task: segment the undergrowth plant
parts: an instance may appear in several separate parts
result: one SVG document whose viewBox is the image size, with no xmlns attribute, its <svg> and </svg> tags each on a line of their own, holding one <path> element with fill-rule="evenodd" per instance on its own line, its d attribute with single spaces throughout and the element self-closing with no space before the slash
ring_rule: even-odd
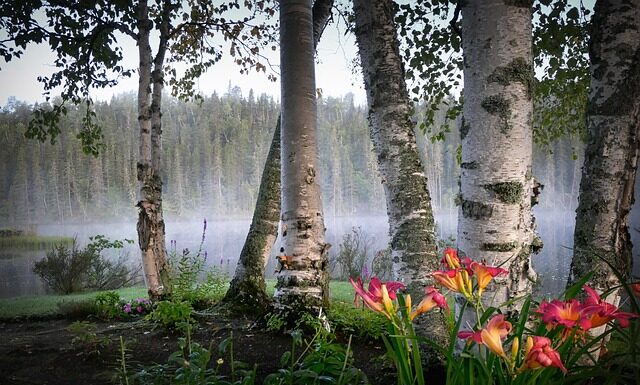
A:
<svg viewBox="0 0 640 385">
<path fill-rule="evenodd" d="M 216 361 L 212 362 L 215 352 L 211 343 L 207 348 L 191 339 L 191 323 L 185 323 L 183 329 L 186 334 L 178 339 L 178 350 L 170 354 L 166 363 L 142 367 L 135 371 L 130 370 L 127 366 L 128 351 L 121 338 L 120 348 L 121 352 L 118 362 L 118 375 L 120 384 L 132 385 L 137 384 L 206 385 L 255 385 L 256 367 L 249 369 L 247 365 L 235 360 L 233 350 L 233 334 L 228 338 L 222 341 L 218 347 L 218 357 Z M 225 361 L 225 357 L 228 357 L 231 374 L 227 375 L 220 374 L 220 370 Z"/>
<path fill-rule="evenodd" d="M 194 309 L 189 301 L 161 301 L 156 303 L 152 312 L 146 316 L 146 319 L 162 326 L 168 329 L 180 329 L 185 327 L 185 325 L 193 326 L 196 322 L 192 315 Z"/>
<path fill-rule="evenodd" d="M 454 249 L 446 249 L 443 261 L 444 269 L 433 273 L 433 277 L 438 283 L 463 299 L 463 305 L 456 319 L 453 313 L 448 314 L 451 344 L 443 346 L 416 337 L 412 325 L 414 317 L 437 306 L 448 310 L 446 299 L 434 287 L 427 288 L 425 297 L 414 311 L 411 305 L 411 297 L 398 291 L 405 287 L 399 282 L 382 282 L 373 277 L 366 291 L 361 280 L 350 280 L 357 294 L 370 309 L 385 316 L 389 327 L 389 334 L 382 337 L 388 352 L 396 364 L 399 385 L 428 383 L 422 371 L 418 341 L 428 344 L 446 356 L 446 384 L 495 384 L 514 385 L 537 384 L 579 384 L 588 383 L 619 384 L 635 384 L 640 378 L 640 350 L 638 316 L 638 305 L 628 284 L 623 286 L 633 300 L 631 306 L 634 313 L 626 312 L 603 300 L 599 294 L 584 284 L 590 277 L 585 277 L 567 290 L 563 300 L 544 301 L 537 305 L 530 297 L 525 298 L 517 318 L 510 319 L 501 309 L 510 306 L 510 302 L 496 307 L 485 307 L 482 294 L 494 277 L 508 272 L 503 269 L 476 262 L 468 258 L 459 259 Z M 472 330 L 461 329 L 466 307 L 476 315 Z M 462 350 L 457 349 L 457 339 L 467 340 Z M 591 330 L 605 326 L 604 333 L 591 334 Z M 611 338 L 616 343 L 607 353 L 607 341 Z M 581 301 L 578 296 L 581 291 L 585 292 Z M 618 273 L 619 282 L 625 281 Z"/>
<path fill-rule="evenodd" d="M 75 321 L 66 329 L 75 335 L 74 336 L 71 341 L 72 345 L 81 349 L 88 354 L 100 354 L 101 349 L 109 345 L 111 341 L 108 336 L 98 334 L 96 324 L 86 321 Z"/>
<path fill-rule="evenodd" d="M 353 365 L 353 352 L 351 348 L 351 336 L 346 347 L 336 342 L 332 334 L 328 332 L 324 326 L 319 326 L 310 340 L 305 340 L 300 330 L 291 331 L 292 341 L 291 350 L 284 353 L 280 360 L 281 369 L 274 373 L 269 374 L 264 381 L 264 385 L 307 384 L 312 385 L 321 384 L 352 385 L 369 384 L 368 380 L 365 374 Z M 298 349 L 303 350 L 298 353 Z"/>
<path fill-rule="evenodd" d="M 213 304 L 223 296 L 228 286 L 228 279 L 225 274 L 220 271 L 214 266 L 207 266 L 207 253 L 203 249 L 207 225 L 206 218 L 203 225 L 203 230 L 200 244 L 197 252 L 193 255 L 188 249 L 184 249 L 181 253 L 177 253 L 177 245 L 175 240 L 171 240 L 170 255 L 169 261 L 172 274 L 172 300 L 179 302 L 186 301 L 190 303 L 196 308 L 205 308 Z"/>
</svg>

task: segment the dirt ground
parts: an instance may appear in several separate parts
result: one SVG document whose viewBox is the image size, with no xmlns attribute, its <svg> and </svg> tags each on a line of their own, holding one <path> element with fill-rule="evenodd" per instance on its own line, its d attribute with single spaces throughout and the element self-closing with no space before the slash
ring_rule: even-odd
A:
<svg viewBox="0 0 640 385">
<path fill-rule="evenodd" d="M 118 383 L 115 377 L 120 351 L 120 335 L 130 351 L 127 363 L 130 370 L 154 363 L 165 363 L 169 354 L 177 350 L 177 339 L 180 335 L 161 328 L 154 329 L 148 324 L 141 322 L 111 322 L 93 321 L 95 339 L 107 344 L 101 345 L 97 343 L 72 341 L 78 334 L 67 329 L 74 321 L 63 319 L 7 321 L 0 323 L 0 384 L 5 385 L 47 384 L 51 385 L 96 384 L 111 384 Z M 252 323 L 246 320 L 233 319 L 229 320 L 203 319 L 193 334 L 193 340 L 208 347 L 211 342 L 216 353 L 218 344 L 233 332 L 233 346 L 237 359 L 251 365 L 257 364 L 257 384 L 261 384 L 265 376 L 278 370 L 281 354 L 291 349 L 291 337 L 251 327 Z M 394 370 L 381 359 L 384 350 L 382 343 L 354 339 L 352 342 L 356 367 L 364 371 L 372 384 L 395 384 Z M 222 371 L 229 370 L 224 363 Z"/>
</svg>

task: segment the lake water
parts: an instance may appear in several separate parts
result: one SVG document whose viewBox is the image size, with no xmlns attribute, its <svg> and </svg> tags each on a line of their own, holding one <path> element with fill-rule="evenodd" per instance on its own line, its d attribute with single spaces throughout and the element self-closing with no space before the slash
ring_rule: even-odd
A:
<svg viewBox="0 0 640 385">
<path fill-rule="evenodd" d="M 535 212 L 538 231 L 544 243 L 543 251 L 534 257 L 533 265 L 540 278 L 540 290 L 543 295 L 554 295 L 560 293 L 564 287 L 570 265 L 575 213 L 571 211 L 565 212 Z M 228 275 L 232 275 L 250 223 L 250 219 L 229 219 L 221 220 L 209 219 L 202 248 L 207 254 L 207 263 L 218 267 Z M 0 250 L 0 298 L 4 298 L 45 293 L 45 289 L 39 278 L 32 273 L 33 263 L 45 256 L 47 250 L 11 252 Z M 386 216 L 371 216 L 369 217 L 328 217 L 325 224 L 327 228 L 326 240 L 333 245 L 331 252 L 336 254 L 343 236 L 355 226 L 360 226 L 371 239 L 374 251 L 385 248 L 388 240 Z M 96 224 L 40 225 L 36 229 L 40 235 L 52 235 L 75 236 L 81 245 L 87 244 L 89 236 L 101 234 L 111 239 L 137 239 L 135 223 L 123 223 L 105 224 Z M 178 222 L 167 219 L 167 245 L 172 240 L 176 241 L 175 251 L 179 253 L 186 248 L 194 253 L 198 250 L 202 235 L 203 225 L 202 221 L 192 222 Z M 440 238 L 455 236 L 456 220 L 455 210 L 436 215 L 438 233 Z M 127 253 L 133 262 L 139 258 L 137 244 L 135 243 L 118 252 Z M 275 258 L 270 258 L 267 268 L 267 275 L 272 277 L 275 266 Z"/>
</svg>

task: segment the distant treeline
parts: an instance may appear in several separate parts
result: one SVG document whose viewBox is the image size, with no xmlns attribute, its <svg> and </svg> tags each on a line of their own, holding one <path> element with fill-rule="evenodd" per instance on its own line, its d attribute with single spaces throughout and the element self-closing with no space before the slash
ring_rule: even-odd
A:
<svg viewBox="0 0 640 385">
<path fill-rule="evenodd" d="M 0 224 L 6 225 L 51 222 L 73 222 L 120 219 L 135 220 L 138 189 L 135 172 L 138 149 L 138 130 L 135 94 L 129 92 L 95 105 L 97 122 L 103 129 L 105 146 L 98 157 L 83 154 L 77 138 L 84 111 L 72 108 L 61 122 L 62 132 L 54 144 L 25 139 L 24 133 L 31 117 L 32 106 L 19 102 L 11 102 L 0 111 L 0 197 Z M 171 217 L 208 216 L 251 216 L 256 199 L 262 170 L 279 111 L 279 105 L 269 96 L 244 95 L 236 86 L 222 96 L 213 93 L 200 103 L 183 102 L 169 98 L 163 105 L 164 205 L 166 215 Z M 320 167 L 323 204 L 327 215 L 385 214 L 384 196 L 368 131 L 365 108 L 354 104 L 353 95 L 340 98 L 326 97 L 318 100 Z M 582 165 L 571 159 L 573 153 L 581 154 L 580 142 L 565 139 L 548 147 L 537 148 L 534 175 L 546 185 L 545 190 L 559 199 L 542 200 L 543 204 L 572 206 Z M 422 153 L 435 208 L 448 208 L 454 205 L 459 169 L 456 163 L 456 150 L 460 141 L 455 123 L 446 141 L 433 143 L 425 136 L 418 134 L 418 144 Z"/>
</svg>

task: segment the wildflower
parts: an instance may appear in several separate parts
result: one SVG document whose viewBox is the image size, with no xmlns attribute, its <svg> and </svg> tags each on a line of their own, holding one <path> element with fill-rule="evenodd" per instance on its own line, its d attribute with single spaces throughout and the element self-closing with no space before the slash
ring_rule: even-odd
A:
<svg viewBox="0 0 640 385">
<path fill-rule="evenodd" d="M 452 248 L 445 248 L 443 257 L 441 261 L 448 269 L 456 269 L 461 267 L 459 258 L 458 258 L 456 249 Z"/>
<path fill-rule="evenodd" d="M 529 336 L 527 340 L 526 347 L 525 360 L 520 370 L 521 371 L 528 369 L 535 369 L 543 367 L 555 366 L 567 374 L 567 370 L 561 361 L 559 353 L 551 347 L 551 341 L 549 338 L 540 336 Z"/>
<path fill-rule="evenodd" d="M 502 357 L 507 358 L 502 345 L 502 341 L 506 338 L 512 327 L 511 323 L 504 320 L 504 315 L 500 314 L 492 317 L 485 328 L 477 331 L 460 331 L 458 334 L 458 338 L 465 339 L 469 342 L 473 341 L 479 344 L 486 345 L 489 350 Z"/>
<path fill-rule="evenodd" d="M 566 301 L 554 300 L 550 302 L 544 301 L 541 303 L 539 308 L 536 312 L 542 315 L 542 321 L 546 324 L 549 330 L 559 325 L 569 329 L 571 329 L 577 326 L 584 331 L 588 330 L 591 326 L 591 322 L 585 315 L 582 304 L 577 299 L 571 299 Z"/>
<path fill-rule="evenodd" d="M 629 326 L 629 319 L 638 317 L 637 314 L 619 311 L 617 307 L 614 305 L 601 299 L 597 292 L 591 288 L 585 285 L 583 288 L 586 292 L 587 296 L 584 301 L 583 313 L 587 316 L 590 322 L 590 327 L 595 328 L 601 326 L 615 319 L 619 321 L 621 327 L 625 328 Z"/>
<path fill-rule="evenodd" d="M 130 303 L 126 303 L 123 308 L 123 311 L 126 313 L 130 313 L 131 311 L 131 305 Z"/>
<path fill-rule="evenodd" d="M 362 281 L 359 277 L 356 282 L 350 277 L 350 281 L 356 292 L 354 301 L 356 306 L 360 304 L 358 298 L 361 297 L 365 305 L 372 310 L 382 313 L 389 317 L 389 313 L 385 313 L 385 309 L 390 309 L 393 307 L 391 301 L 396 299 L 396 291 L 405 287 L 402 283 L 394 281 L 390 281 L 382 284 L 377 277 L 373 277 L 370 282 L 368 287 L 368 291 L 365 291 Z"/>
<path fill-rule="evenodd" d="M 482 263 L 472 262 L 468 268 L 475 274 L 478 285 L 478 295 L 481 295 L 483 291 L 493 278 L 499 275 L 506 274 L 509 272 L 504 269 L 498 267 L 494 267 L 488 266 Z"/>
<path fill-rule="evenodd" d="M 443 286 L 453 291 L 461 293 L 467 297 L 471 297 L 472 288 L 472 284 L 468 273 L 465 269 L 459 268 L 454 270 L 438 271 L 433 272 L 432 275 L 434 279 Z"/>
<path fill-rule="evenodd" d="M 429 311 L 436 306 L 442 308 L 448 309 L 448 305 L 444 296 L 434 287 L 430 286 L 425 288 L 425 295 L 415 310 L 410 313 L 410 319 L 413 320 L 417 316 L 421 314 Z M 408 294 L 407 297 L 408 309 L 411 309 L 410 301 L 410 297 Z"/>
<path fill-rule="evenodd" d="M 502 342 L 511 330 L 512 326 L 510 322 L 504 320 L 504 315 L 500 314 L 492 317 L 485 328 L 481 330 L 481 338 L 483 343 L 492 351 L 498 355 L 506 358 L 506 355 L 503 349 Z"/>
<path fill-rule="evenodd" d="M 363 268 L 362 276 L 366 282 L 370 277 L 370 273 L 368 268 L 366 264 Z"/>
<path fill-rule="evenodd" d="M 475 331 L 467 330 L 463 330 L 458 332 L 457 337 L 460 339 L 466 339 L 468 344 L 472 342 L 472 341 L 478 344 L 482 344 L 481 330 Z"/>
<path fill-rule="evenodd" d="M 219 365 L 221 365 L 225 362 L 224 361 L 222 358 L 218 358 L 216 362 L 218 366 Z"/>
<path fill-rule="evenodd" d="M 143 309 L 142 306 L 138 306 L 137 305 L 136 310 L 139 314 L 142 314 L 143 313 Z"/>
</svg>

